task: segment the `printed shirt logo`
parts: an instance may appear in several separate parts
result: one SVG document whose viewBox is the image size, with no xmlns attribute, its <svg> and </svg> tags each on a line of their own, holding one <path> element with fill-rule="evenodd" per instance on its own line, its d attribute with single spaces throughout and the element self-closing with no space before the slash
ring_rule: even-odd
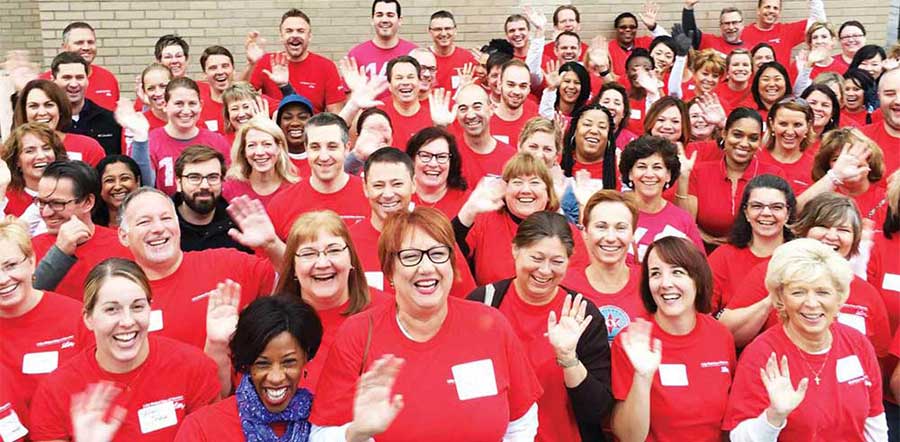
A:
<svg viewBox="0 0 900 442">
<path fill-rule="evenodd" d="M 629 314 L 619 307 L 614 305 L 605 305 L 598 308 L 604 320 L 607 328 L 609 342 L 613 340 L 617 334 L 631 322 Z"/>
</svg>

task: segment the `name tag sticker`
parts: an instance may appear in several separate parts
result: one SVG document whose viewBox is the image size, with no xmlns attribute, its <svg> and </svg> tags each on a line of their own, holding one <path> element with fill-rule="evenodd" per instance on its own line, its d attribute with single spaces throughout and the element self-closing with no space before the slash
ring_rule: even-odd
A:
<svg viewBox="0 0 900 442">
<path fill-rule="evenodd" d="M 138 415 L 141 432 L 145 434 L 165 428 L 174 426 L 178 423 L 175 405 L 172 401 L 163 401 L 149 406 L 145 406 L 138 411 Z"/>
<path fill-rule="evenodd" d="M 24 355 L 22 365 L 22 374 L 44 374 L 53 372 L 58 367 L 59 359 L 58 351 L 49 351 L 45 352 L 29 353 Z"/>
<path fill-rule="evenodd" d="M 12 442 L 22 438 L 28 434 L 28 429 L 23 426 L 19 418 L 14 410 L 10 410 L 10 414 L 0 419 L 0 438 L 4 442 Z"/>
<path fill-rule="evenodd" d="M 216 120 L 208 120 L 204 122 L 208 130 L 213 131 L 218 131 L 218 121 Z"/>
<path fill-rule="evenodd" d="M 82 161 L 83 159 L 82 153 L 78 152 L 67 151 L 67 156 L 69 160 L 78 161 Z"/>
<path fill-rule="evenodd" d="M 659 369 L 660 382 L 664 386 L 689 386 L 686 369 L 686 365 L 682 364 L 660 364 Z"/>
<path fill-rule="evenodd" d="M 484 359 L 453 366 L 451 370 L 460 401 L 497 395 L 498 392 L 492 360 L 488 359 Z"/>
<path fill-rule="evenodd" d="M 865 335 L 866 333 L 866 323 L 864 317 L 852 314 L 842 313 L 842 312 L 838 314 L 837 321 L 842 324 L 846 325 L 855 329 Z"/>
<path fill-rule="evenodd" d="M 900 292 L 900 274 L 885 273 L 883 277 L 882 288 L 894 291 Z"/>
<path fill-rule="evenodd" d="M 453 90 L 458 89 L 460 81 L 460 76 L 455 75 L 451 77 L 451 86 Z"/>
<path fill-rule="evenodd" d="M 630 111 L 630 118 L 638 120 L 642 118 L 642 114 L 641 110 L 637 109 L 633 109 L 631 110 Z"/>
<path fill-rule="evenodd" d="M 837 360 L 836 365 L 836 376 L 839 383 L 842 383 L 847 381 L 865 376 L 865 373 L 857 356 L 856 355 L 852 355 Z"/>
<path fill-rule="evenodd" d="M 372 272 L 365 272 L 365 277 L 368 285 L 379 290 L 384 291 L 384 277 L 382 272 L 370 271 Z"/>
<path fill-rule="evenodd" d="M 496 140 L 501 142 L 505 144 L 509 144 L 510 138 L 508 135 L 496 135 L 496 134 L 492 137 Z"/>
<path fill-rule="evenodd" d="M 164 328 L 163 316 L 163 312 L 160 310 L 151 310 L 150 318 L 149 331 L 152 332 L 158 331 Z"/>
</svg>

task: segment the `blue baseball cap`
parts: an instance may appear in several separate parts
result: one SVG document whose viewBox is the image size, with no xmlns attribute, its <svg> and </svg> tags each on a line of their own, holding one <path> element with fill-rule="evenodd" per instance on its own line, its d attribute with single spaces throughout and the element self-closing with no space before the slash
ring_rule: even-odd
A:
<svg viewBox="0 0 900 442">
<path fill-rule="evenodd" d="M 276 114 L 276 123 L 279 122 L 283 112 L 283 110 L 287 105 L 295 103 L 299 104 L 307 108 L 311 115 L 315 114 L 314 108 L 310 100 L 305 97 L 301 95 L 295 94 L 289 94 L 291 95 L 284 96 L 280 102 Z"/>
</svg>

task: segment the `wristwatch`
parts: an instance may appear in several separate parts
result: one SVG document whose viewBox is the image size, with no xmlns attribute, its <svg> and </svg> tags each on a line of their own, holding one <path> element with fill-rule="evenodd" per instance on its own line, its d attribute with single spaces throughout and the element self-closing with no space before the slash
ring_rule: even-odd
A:
<svg viewBox="0 0 900 442">
<path fill-rule="evenodd" d="M 578 358 L 576 357 L 569 360 L 562 360 L 558 358 L 556 360 L 557 364 L 562 368 L 569 368 L 577 366 L 580 362 Z"/>
</svg>

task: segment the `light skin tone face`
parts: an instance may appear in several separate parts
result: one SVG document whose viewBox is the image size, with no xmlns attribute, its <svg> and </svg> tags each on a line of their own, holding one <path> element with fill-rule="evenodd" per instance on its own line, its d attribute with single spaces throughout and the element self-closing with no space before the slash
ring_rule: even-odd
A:
<svg viewBox="0 0 900 442">
<path fill-rule="evenodd" d="M 307 358 L 298 341 L 293 335 L 286 331 L 282 331 L 271 339 L 250 367 L 250 379 L 261 402 L 270 413 L 280 413 L 287 408 L 297 391 L 297 387 L 303 376 L 303 368 L 306 364 Z"/>
<path fill-rule="evenodd" d="M 440 49 L 448 50 L 453 47 L 456 34 L 456 26 L 452 19 L 448 18 L 436 18 L 430 21 L 429 30 L 435 48 Z"/>
<path fill-rule="evenodd" d="M 678 108 L 674 106 L 670 106 L 661 112 L 660 112 L 654 124 L 651 129 L 651 135 L 662 137 L 674 143 L 679 141 L 682 135 L 682 116 Z"/>
<path fill-rule="evenodd" d="M 192 210 L 203 215 L 211 213 L 215 209 L 216 201 L 222 194 L 222 181 L 221 164 L 218 159 L 213 158 L 205 161 L 186 164 L 181 176 L 176 182 L 178 190 L 182 192 L 185 204 Z M 206 179 L 201 179 L 199 184 L 192 184 L 187 177 L 192 175 L 206 177 Z M 210 181 L 210 177 L 214 177 L 212 184 Z"/>
<path fill-rule="evenodd" d="M 457 97 L 457 121 L 467 135 L 474 137 L 482 136 L 488 130 L 491 113 L 490 100 L 485 92 L 479 88 L 473 87 L 466 87 L 460 91 Z"/>
<path fill-rule="evenodd" d="M 751 191 L 744 211 L 746 218 L 749 223 L 754 238 L 775 238 L 783 235 L 783 229 L 788 217 L 789 212 L 785 196 L 780 190 L 769 188 L 756 188 Z"/>
<path fill-rule="evenodd" d="M 86 327 L 94 333 L 97 346 L 96 358 L 99 365 L 106 370 L 118 373 L 127 373 L 141 365 L 149 354 L 148 332 L 151 310 L 147 294 L 140 285 L 127 278 L 115 276 L 106 279 L 100 287 L 96 296 L 96 303 L 90 312 L 85 313 L 84 320 Z"/>
<path fill-rule="evenodd" d="M 885 124 L 889 129 L 894 131 L 895 135 L 900 134 L 900 71 L 895 69 L 886 73 L 879 83 L 879 96 L 882 113 L 885 119 Z"/>
<path fill-rule="evenodd" d="M 415 171 L 414 175 L 417 187 L 433 190 L 445 188 L 449 174 L 450 160 L 450 156 L 449 146 L 446 140 L 442 138 L 437 138 L 427 143 L 420 147 L 414 159 Z M 424 159 L 428 159 L 427 163 Z"/>
<path fill-rule="evenodd" d="M 633 242 L 634 236 L 633 218 L 627 206 L 621 203 L 609 201 L 597 204 L 591 211 L 589 219 L 582 234 L 592 258 L 602 264 L 610 265 L 623 263 Z"/>
<path fill-rule="evenodd" d="M 572 36 L 566 35 L 558 38 L 555 47 L 555 52 L 558 59 L 562 62 L 578 61 L 578 59 L 581 53 L 580 40 Z"/>
<path fill-rule="evenodd" d="M 878 79 L 882 73 L 883 69 L 882 62 L 883 64 L 883 60 L 879 53 L 874 56 L 868 59 L 862 61 L 859 65 L 859 69 L 863 70 L 869 73 L 873 78 Z"/>
<path fill-rule="evenodd" d="M 528 24 L 524 21 L 520 20 L 518 21 L 513 21 L 506 24 L 505 32 L 507 40 L 515 49 L 520 50 L 526 47 L 528 43 Z"/>
<path fill-rule="evenodd" d="M 375 114 L 377 115 L 371 115 L 365 119 L 364 123 L 361 126 L 361 131 L 367 131 L 376 134 L 380 137 L 380 146 L 390 146 L 392 143 L 392 128 L 389 121 L 382 115 Z"/>
<path fill-rule="evenodd" d="M 757 69 L 763 64 L 768 62 L 775 61 L 774 53 L 768 48 L 760 48 L 756 53 L 752 54 L 753 58 L 753 64 L 755 69 Z"/>
<path fill-rule="evenodd" d="M 651 52 L 651 57 L 653 57 L 657 70 L 661 72 L 665 72 L 670 68 L 675 57 L 675 53 L 669 47 L 664 44 L 657 44 Z"/>
<path fill-rule="evenodd" d="M 619 21 L 616 27 L 616 38 L 620 45 L 628 46 L 632 44 L 636 34 L 637 26 L 637 22 L 634 18 L 626 17 Z"/>
<path fill-rule="evenodd" d="M 8 239 L 0 239 L 0 312 L 12 312 L 19 309 L 23 304 L 28 303 L 28 299 L 31 292 L 31 284 L 35 263 L 34 257 L 28 258 L 22 252 L 18 244 Z"/>
<path fill-rule="evenodd" d="M 168 119 L 168 123 L 180 131 L 190 131 L 194 129 L 200 116 L 201 108 L 201 103 L 198 93 L 192 89 L 179 87 L 172 90 L 170 94 L 170 98 L 166 104 L 166 114 Z"/>
<path fill-rule="evenodd" d="M 241 99 L 232 101 L 227 104 L 228 118 L 232 128 L 234 128 L 235 132 L 255 115 L 255 104 L 254 100 L 248 99 Z"/>
<path fill-rule="evenodd" d="M 280 39 L 284 46 L 284 49 L 290 61 L 300 61 L 305 58 L 308 53 L 308 46 L 311 39 L 311 27 L 309 23 L 301 17 L 289 17 L 281 23 L 279 30 Z"/>
<path fill-rule="evenodd" d="M 538 211 L 545 210 L 549 201 L 548 189 L 544 181 L 537 176 L 529 175 L 530 176 L 512 177 L 507 184 L 505 196 L 505 201 L 507 209 L 515 216 L 522 219 Z"/>
<path fill-rule="evenodd" d="M 410 267 L 403 266 L 399 257 L 407 249 L 430 250 L 437 247 L 448 247 L 439 242 L 419 228 L 413 228 L 404 234 L 400 249 L 395 258 L 395 267 L 390 279 L 394 284 L 398 309 L 402 313 L 412 315 L 425 315 L 436 314 L 446 309 L 448 296 L 453 283 L 454 275 L 452 265 L 449 259 L 442 263 L 435 263 L 425 254 L 417 265 Z M 447 253 L 454 253 L 448 248 L 439 261 L 447 258 Z"/>
<path fill-rule="evenodd" d="M 566 273 L 568 265 L 568 255 L 564 246 L 558 237 L 545 237 L 526 246 L 513 248 L 513 256 L 516 274 L 516 287 L 521 290 L 519 294 L 526 302 L 535 303 L 547 303 L 557 294 L 559 285 Z"/>
<path fill-rule="evenodd" d="M 26 100 L 26 118 L 28 122 L 44 122 L 50 127 L 55 129 L 59 122 L 59 117 L 60 113 L 58 104 L 50 98 L 43 90 L 37 89 L 32 89 L 28 94 Z"/>
<path fill-rule="evenodd" d="M 746 54 L 739 54 L 731 57 L 730 63 L 728 66 L 728 78 L 734 82 L 743 83 L 750 80 L 752 72 L 752 62 L 750 56 Z"/>
<path fill-rule="evenodd" d="M 161 112 L 165 112 L 165 107 L 166 103 L 165 96 L 165 89 L 168 83 L 171 79 L 171 75 L 163 70 L 155 69 L 148 72 L 142 79 L 142 87 L 144 92 L 147 96 L 149 102 L 147 104 L 157 111 Z"/>
<path fill-rule="evenodd" d="M 308 160 L 313 174 L 317 179 L 323 182 L 330 182 L 340 176 L 343 171 L 343 164 L 346 154 L 346 146 L 342 138 L 341 128 L 336 125 L 328 125 L 330 126 L 306 127 Z"/>
<path fill-rule="evenodd" d="M 124 163 L 117 162 L 107 165 L 104 169 L 101 178 L 101 191 L 100 195 L 107 205 L 113 208 L 118 208 L 126 196 L 138 187 L 137 179 L 129 167 Z"/>
<path fill-rule="evenodd" d="M 775 138 L 775 143 L 776 149 L 780 149 L 786 151 L 795 151 L 800 149 L 802 141 L 807 135 L 810 128 L 804 112 L 796 111 L 785 108 L 781 108 L 775 115 L 771 125 Z"/>
<path fill-rule="evenodd" d="M 393 98 L 398 102 L 407 104 L 414 103 L 418 100 L 419 81 L 420 82 L 418 71 L 412 63 L 396 63 L 392 68 L 389 79 L 390 84 L 389 89 Z"/>
<path fill-rule="evenodd" d="M 711 93 L 719 83 L 719 81 L 721 74 L 706 67 L 704 67 L 695 72 L 694 77 L 695 84 L 696 84 L 700 93 Z"/>
<path fill-rule="evenodd" d="M 675 319 L 696 314 L 694 305 L 697 294 L 695 282 L 684 267 L 667 263 L 660 258 L 654 249 L 647 256 L 648 264 L 648 273 L 649 287 L 653 300 L 657 306 L 657 311 L 656 315 L 671 319 Z"/>
<path fill-rule="evenodd" d="M 492 94 L 499 95 L 501 94 L 500 86 L 501 68 L 498 66 L 491 69 L 487 76 L 487 85 Z"/>
<path fill-rule="evenodd" d="M 34 186 L 29 188 L 37 190 L 38 182 L 47 166 L 56 159 L 55 153 L 50 145 L 39 137 L 31 133 L 24 133 L 20 140 L 22 147 L 17 160 L 18 165 L 26 182 L 26 186 Z"/>
<path fill-rule="evenodd" d="M 68 64 L 62 64 L 58 66 L 58 71 L 53 81 L 65 92 L 68 99 L 74 106 L 79 106 L 83 103 L 88 82 L 87 73 L 84 66 L 79 63 L 72 63 Z"/>
<path fill-rule="evenodd" d="M 832 116 L 833 108 L 833 103 L 829 97 L 820 91 L 813 91 L 806 99 L 813 111 L 814 117 L 814 126 L 819 129 L 823 128 L 828 123 Z"/>
<path fill-rule="evenodd" d="M 834 43 L 834 37 L 831 33 L 827 28 L 820 28 L 814 31 L 810 37 L 810 41 L 806 42 L 813 48 L 821 48 L 829 50 L 833 49 Z"/>
<path fill-rule="evenodd" d="M 651 200 L 661 197 L 664 187 L 671 178 L 671 174 L 667 168 L 661 155 L 657 153 L 648 157 L 637 160 L 629 173 L 629 178 L 633 184 L 635 190 L 644 200 Z"/>
<path fill-rule="evenodd" d="M 779 71 L 773 68 L 769 68 L 763 71 L 759 79 L 758 89 L 763 102 L 770 105 L 782 98 L 786 92 L 786 79 Z"/>
<path fill-rule="evenodd" d="M 502 101 L 504 105 L 513 110 L 517 110 L 522 106 L 530 91 L 530 75 L 528 69 L 520 66 L 510 66 L 502 73 L 501 80 L 501 86 Z"/>
<path fill-rule="evenodd" d="M 124 215 L 123 224 L 119 229 L 119 239 L 124 246 L 129 248 L 138 264 L 145 268 L 149 266 L 158 267 L 176 265 L 181 256 L 180 245 L 180 229 L 173 205 L 170 200 L 158 194 L 152 193 L 138 195 L 133 201 L 135 203 L 129 205 Z"/>
<path fill-rule="evenodd" d="M 561 32 L 563 31 L 580 32 L 581 27 L 576 14 L 574 11 L 567 9 L 562 9 L 557 14 L 557 20 L 556 29 Z"/>
<path fill-rule="evenodd" d="M 747 165 L 752 159 L 759 146 L 761 138 L 761 126 L 756 120 L 749 118 L 743 118 L 734 122 L 731 126 L 727 128 L 724 140 L 724 150 L 726 158 L 731 165 Z"/>
<path fill-rule="evenodd" d="M 289 145 L 295 145 L 302 144 L 306 122 L 311 116 L 310 110 L 303 106 L 298 104 L 292 104 L 285 107 L 282 112 L 279 124 L 287 139 Z"/>
<path fill-rule="evenodd" d="M 401 22 L 401 18 L 397 12 L 397 5 L 392 3 L 386 3 L 380 2 L 375 5 L 375 10 L 372 19 L 372 25 L 375 30 L 376 39 L 385 40 L 390 40 L 397 36 Z"/>
<path fill-rule="evenodd" d="M 369 202 L 374 217 L 383 220 L 391 213 L 407 209 L 412 195 L 415 191 L 415 185 L 409 170 L 401 163 L 378 162 L 373 164 L 369 169 L 365 178 L 365 185 L 364 192 Z"/>
<path fill-rule="evenodd" d="M 536 131 L 526 138 L 520 139 L 518 152 L 527 152 L 544 162 L 548 169 L 553 167 L 557 164 L 558 152 L 554 135 L 550 132 Z"/>
<path fill-rule="evenodd" d="M 89 64 L 92 63 L 97 53 L 96 38 L 92 30 L 84 28 L 74 29 L 70 31 L 66 40 L 62 46 L 63 50 L 69 52 L 75 52 L 82 56 Z"/>
<path fill-rule="evenodd" d="M 866 44 L 866 37 L 861 29 L 855 26 L 850 25 L 844 27 L 839 36 L 843 53 L 848 56 L 852 57 L 860 48 Z"/>
<path fill-rule="evenodd" d="M 691 127 L 691 136 L 697 139 L 707 139 L 712 133 L 714 127 L 706 122 L 703 111 L 698 104 L 690 105 L 689 111 L 689 115 Z"/>
<path fill-rule="evenodd" d="M 767 29 L 771 27 L 780 20 L 781 12 L 781 0 L 762 0 L 757 9 L 757 18 L 758 24 L 762 25 L 763 28 Z"/>
<path fill-rule="evenodd" d="M 854 238 L 854 232 L 853 225 L 848 218 L 832 225 L 820 225 L 810 228 L 806 234 L 806 238 L 815 239 L 833 248 L 837 253 L 846 258 L 849 258 Z"/>
<path fill-rule="evenodd" d="M 249 129 L 246 135 L 244 156 L 255 174 L 265 174 L 273 171 L 276 165 L 281 147 L 272 135 L 266 132 L 254 129 Z"/>
<path fill-rule="evenodd" d="M 619 91 L 611 90 L 606 90 L 600 97 L 599 104 L 600 104 L 613 112 L 614 120 L 617 126 L 620 124 L 624 116 L 624 107 L 625 99 Z"/>
<path fill-rule="evenodd" d="M 575 154 L 577 160 L 584 163 L 589 163 L 598 161 L 602 158 L 608 143 L 609 118 L 607 114 L 601 110 L 597 109 L 592 109 L 583 113 L 577 123 L 578 125 L 575 135 L 575 145 L 576 149 Z"/>
<path fill-rule="evenodd" d="M 349 250 L 345 241 L 342 237 L 321 230 L 316 240 L 303 243 L 299 245 L 294 258 L 294 269 L 301 288 L 301 297 L 314 306 L 318 305 L 339 306 L 345 303 L 349 298 L 348 286 L 349 275 L 352 268 Z"/>
<path fill-rule="evenodd" d="M 167 46 L 161 50 L 159 62 L 170 69 L 174 77 L 181 77 L 185 75 L 187 70 L 187 57 L 183 48 L 178 44 Z"/>
<path fill-rule="evenodd" d="M 94 203 L 93 196 L 88 196 L 80 200 L 76 200 L 74 189 L 74 184 L 71 179 L 67 178 L 58 179 L 49 177 L 45 177 L 40 180 L 38 187 L 38 200 L 45 204 L 39 208 L 41 217 L 47 227 L 48 234 L 57 234 L 61 225 L 74 216 L 84 221 L 90 222 L 90 213 Z M 64 206 L 58 210 L 51 207 L 54 203 Z"/>
<path fill-rule="evenodd" d="M 732 43 L 738 42 L 743 28 L 743 20 L 741 14 L 738 12 L 728 12 L 720 16 L 720 34 L 727 42 Z"/>
<path fill-rule="evenodd" d="M 234 67 L 233 62 L 227 55 L 210 55 L 206 60 L 206 67 L 204 72 L 207 80 L 211 87 L 222 93 L 227 87 L 231 85 L 233 79 Z"/>
<path fill-rule="evenodd" d="M 437 70 L 437 62 L 435 56 L 429 51 L 415 51 L 412 56 L 420 63 L 420 71 L 419 92 L 425 92 L 430 91 L 434 83 Z"/>
<path fill-rule="evenodd" d="M 786 325 L 789 334 L 798 335 L 810 340 L 818 340 L 828 329 L 837 317 L 841 304 L 840 297 L 830 280 L 830 276 L 822 274 L 815 282 L 794 282 L 785 285 L 778 296 L 783 304 L 787 317 Z"/>
</svg>

